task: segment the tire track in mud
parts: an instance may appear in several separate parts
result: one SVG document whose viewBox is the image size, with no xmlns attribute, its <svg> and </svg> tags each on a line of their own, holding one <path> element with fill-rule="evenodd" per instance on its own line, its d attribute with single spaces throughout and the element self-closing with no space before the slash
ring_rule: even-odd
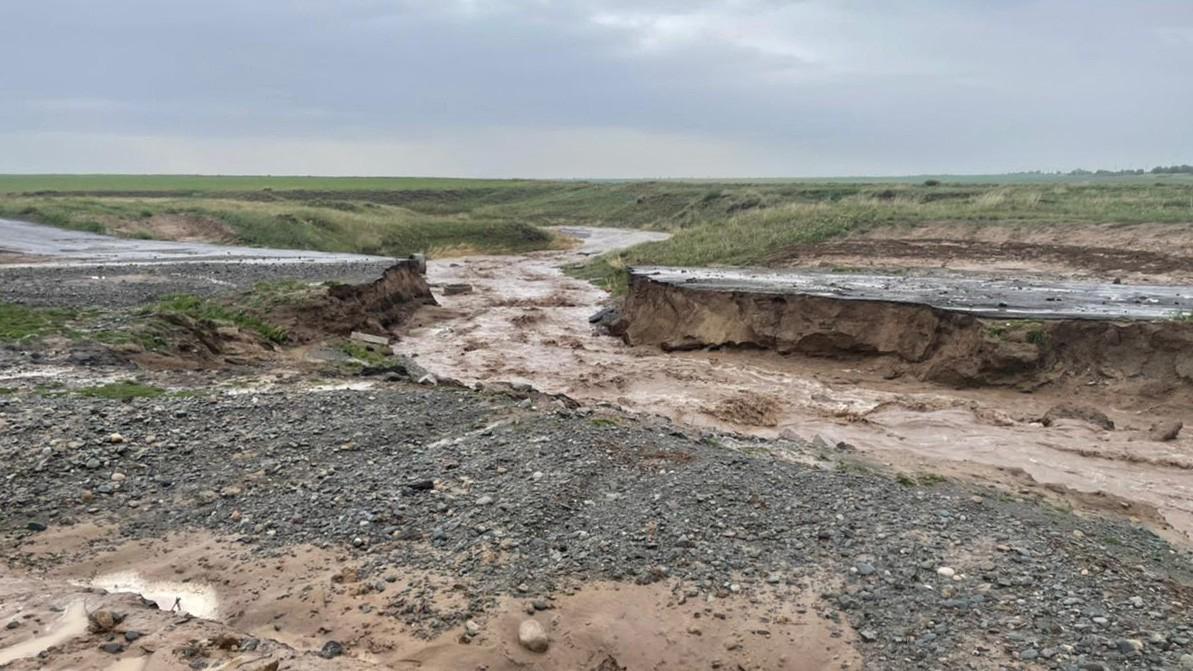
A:
<svg viewBox="0 0 1193 671">
<path fill-rule="evenodd" d="M 1046 427 L 1039 419 L 1054 405 L 1071 400 L 1070 393 L 1038 391 L 1029 395 L 1006 389 L 956 389 L 903 378 L 892 379 L 886 364 L 876 361 L 781 356 L 765 351 L 698 351 L 665 353 L 653 347 L 631 347 L 592 328 L 587 319 L 609 299 L 604 291 L 564 275 L 560 268 L 596 253 L 644 241 L 639 230 L 568 229 L 572 235 L 591 235 L 578 250 L 534 253 L 516 257 L 479 256 L 430 262 L 427 276 L 433 287 L 462 283 L 472 285 L 472 292 L 440 297 L 441 305 L 417 313 L 395 352 L 412 356 L 434 373 L 473 385 L 498 382 L 529 384 L 546 393 L 565 394 L 583 403 L 616 405 L 630 411 L 661 415 L 685 424 L 770 438 L 789 437 L 835 445 L 844 442 L 900 470 L 932 470 L 1018 488 L 1033 481 L 1085 507 L 1103 508 L 1150 523 L 1186 544 L 1193 533 L 1193 470 L 1181 467 L 1193 446 L 1188 435 L 1163 444 L 1145 439 L 1154 415 L 1144 399 L 1127 399 L 1093 389 L 1081 400 L 1099 406 L 1119 427 L 1109 432 L 1080 421 L 1065 420 Z"/>
</svg>

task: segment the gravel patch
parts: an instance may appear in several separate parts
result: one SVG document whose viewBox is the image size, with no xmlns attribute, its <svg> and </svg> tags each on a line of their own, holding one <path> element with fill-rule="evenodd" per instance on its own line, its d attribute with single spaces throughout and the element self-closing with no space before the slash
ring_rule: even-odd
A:
<svg viewBox="0 0 1193 671">
<path fill-rule="evenodd" d="M 544 599 L 581 581 L 607 579 L 647 583 L 678 578 L 688 597 L 707 599 L 787 584 L 819 590 L 830 617 L 846 619 L 859 633 L 867 669 L 965 668 L 1172 669 L 1193 650 L 1189 557 L 1150 532 L 1123 522 L 1086 517 L 952 482 L 912 487 L 802 444 L 743 441 L 721 436 L 690 439 L 666 423 L 617 415 L 597 417 L 547 401 L 533 402 L 458 390 L 397 384 L 376 390 L 164 398 L 121 403 L 67 396 L 51 399 L 24 392 L 0 398 L 0 454 L 7 471 L 0 493 L 0 529 L 18 541 L 38 527 L 117 519 L 125 536 L 150 537 L 189 527 L 236 534 L 264 550 L 303 542 L 354 548 L 364 562 L 364 583 L 384 591 L 387 577 L 404 568 L 451 571 L 464 587 L 468 605 L 455 611 L 425 611 L 426 594 L 400 593 L 384 613 L 436 632 L 484 611 L 501 594 Z"/>
<path fill-rule="evenodd" d="M 331 281 L 359 283 L 375 280 L 390 265 L 390 261 L 329 263 L 241 262 L 203 262 L 69 266 L 0 267 L 0 301 L 37 306 L 118 308 L 138 306 L 171 294 L 188 293 L 206 296 L 248 289 L 263 281 L 297 280 L 314 282 Z"/>
</svg>

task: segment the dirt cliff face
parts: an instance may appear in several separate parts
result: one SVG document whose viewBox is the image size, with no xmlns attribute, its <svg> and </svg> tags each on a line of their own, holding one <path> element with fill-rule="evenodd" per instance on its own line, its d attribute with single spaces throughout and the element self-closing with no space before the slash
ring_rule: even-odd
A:
<svg viewBox="0 0 1193 671">
<path fill-rule="evenodd" d="M 761 347 L 781 353 L 843 358 L 887 357 L 897 371 L 957 386 L 992 385 L 1035 385 L 1075 378 L 1109 380 L 1157 393 L 1193 389 L 1193 324 L 1175 321 L 1152 322 L 993 320 L 916 304 L 842 299 L 796 294 L 789 295 L 695 289 L 633 275 L 620 322 L 611 330 L 632 345 L 655 345 L 670 351 L 715 346 Z"/>
<path fill-rule="evenodd" d="M 652 280 L 644 276 L 633 276 L 624 308 L 623 336 L 631 344 L 654 344 L 670 350 L 698 348 L 711 345 L 752 345 L 782 352 L 829 356 L 842 355 L 894 355 L 908 362 L 922 362 L 936 347 L 939 335 L 952 315 L 902 304 L 836 300 L 804 295 L 783 295 L 693 290 Z"/>
<path fill-rule="evenodd" d="M 400 260 L 386 270 L 381 277 L 368 284 L 358 285 L 340 285 L 330 289 L 326 301 L 317 307 L 318 318 L 327 325 L 327 331 L 345 334 L 358 330 L 380 333 L 390 333 L 421 306 L 438 305 L 422 272 L 426 266 L 418 258 Z"/>
</svg>

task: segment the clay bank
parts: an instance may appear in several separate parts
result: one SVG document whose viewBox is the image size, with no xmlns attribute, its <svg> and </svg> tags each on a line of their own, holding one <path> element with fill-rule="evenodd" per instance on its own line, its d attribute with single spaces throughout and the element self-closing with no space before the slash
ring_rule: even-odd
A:
<svg viewBox="0 0 1193 671">
<path fill-rule="evenodd" d="M 655 345 L 671 351 L 723 346 L 744 346 L 817 356 L 883 356 L 891 359 L 893 376 L 910 371 L 925 379 L 960 385 L 983 384 L 1033 385 L 1075 376 L 1184 387 L 1193 381 L 1193 365 L 1184 354 L 1193 346 L 1193 323 L 1182 317 L 1193 312 L 1193 287 L 1030 281 L 971 276 L 904 276 L 791 271 L 647 267 L 630 269 L 630 288 L 619 320 L 611 329 L 632 345 Z"/>
</svg>

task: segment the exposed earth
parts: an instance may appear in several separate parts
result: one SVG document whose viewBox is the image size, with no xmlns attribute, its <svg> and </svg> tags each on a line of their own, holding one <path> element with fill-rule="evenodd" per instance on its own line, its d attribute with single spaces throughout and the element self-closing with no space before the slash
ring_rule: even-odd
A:
<svg viewBox="0 0 1193 671">
<path fill-rule="evenodd" d="M 990 378 L 960 386 L 922 380 L 902 358 L 825 345 L 802 356 L 798 350 L 782 355 L 754 348 L 719 347 L 667 352 L 654 345 L 628 346 L 586 322 L 609 299 L 604 292 L 559 270 L 576 257 L 564 251 L 518 257 L 480 257 L 430 262 L 428 276 L 432 283 L 470 283 L 473 292 L 441 298 L 440 306 L 419 312 L 395 350 L 414 357 L 428 370 L 472 384 L 499 381 L 522 383 L 579 400 L 664 416 L 683 424 L 770 438 L 787 436 L 833 445 L 844 442 L 891 466 L 906 470 L 931 470 L 1017 488 L 1034 484 L 1065 497 L 1072 506 L 1122 510 L 1185 543 L 1193 531 L 1193 439 L 1184 432 L 1165 442 L 1149 438 L 1154 426 L 1190 420 L 1188 384 L 1172 372 L 1166 380 L 1088 357 L 1070 367 L 1094 369 L 1054 380 L 1032 378 L 990 387 Z M 918 352 L 934 334 L 919 330 L 924 320 L 864 308 L 848 323 L 839 311 L 819 314 L 829 326 L 820 342 L 855 341 L 862 334 L 884 334 Z M 991 321 L 986 332 L 1021 357 L 1039 349 L 1032 334 L 1046 330 L 1039 322 Z M 1054 422 L 1044 419 L 1051 409 L 1077 405 L 1109 418 L 1114 430 L 1072 412 Z M 720 314 L 712 305 L 695 301 L 680 308 L 678 315 L 696 318 Z M 973 358 L 949 361 L 948 371 L 957 371 Z M 1171 352 L 1175 366 L 1185 359 L 1178 347 Z M 722 323 L 729 333 L 739 323 L 728 317 Z M 663 332 L 679 325 L 663 319 Z M 1189 324 L 1172 324 L 1183 333 Z"/>
<path fill-rule="evenodd" d="M 912 227 L 878 228 L 870 232 L 786 250 L 774 260 L 775 265 L 806 268 L 838 268 L 890 270 L 971 271 L 1012 276 L 1101 280 L 1120 279 L 1135 284 L 1193 284 L 1193 259 L 1187 251 L 1193 246 L 1193 235 L 1163 224 L 1122 226 L 1112 224 L 1073 226 L 997 226 L 980 223 L 966 224 L 951 221 Z"/>
<path fill-rule="evenodd" d="M 1114 384 L 957 387 L 924 379 L 882 357 L 829 358 L 732 348 L 678 352 L 625 343 L 588 323 L 609 295 L 561 272 L 562 264 L 658 235 L 606 229 L 571 229 L 581 242 L 569 251 L 431 261 L 426 278 L 438 304 L 394 312 L 401 366 L 364 367 L 355 376 L 316 356 L 317 344 L 268 351 L 259 359 L 186 371 L 139 366 L 117 355 L 79 359 L 70 342 L 8 346 L 0 355 L 0 458 L 9 466 L 0 495 L 5 565 L 0 571 L 0 664 L 15 669 L 586 669 L 1193 669 L 1193 570 L 1186 536 L 1193 528 L 1193 465 L 1185 432 L 1160 439 L 1154 425 L 1184 417 L 1179 389 L 1125 397 Z M 17 303 L 122 309 L 180 290 L 216 295 L 244 289 L 263 279 L 375 281 L 388 263 L 365 259 L 323 264 L 171 262 L 98 271 L 92 258 L 0 267 L 0 299 Z M 121 402 L 86 395 L 95 384 L 131 378 L 165 393 Z"/>
</svg>

